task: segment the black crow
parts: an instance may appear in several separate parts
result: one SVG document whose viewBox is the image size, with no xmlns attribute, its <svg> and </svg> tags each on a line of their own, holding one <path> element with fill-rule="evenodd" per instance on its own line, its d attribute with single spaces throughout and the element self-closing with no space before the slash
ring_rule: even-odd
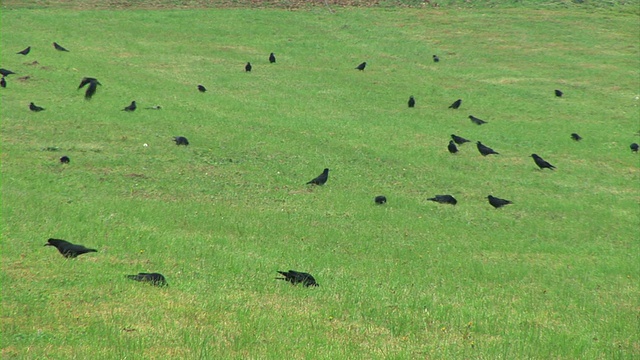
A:
<svg viewBox="0 0 640 360">
<path fill-rule="evenodd" d="M 558 89 L 554 90 L 555 96 L 560 97 L 562 97 L 563 96 L 563 92 L 560 90 L 556 90 Z"/>
<path fill-rule="evenodd" d="M 410 96 L 410 97 L 408 101 L 408 107 L 413 108 L 415 105 L 415 100 L 413 96 Z"/>
<path fill-rule="evenodd" d="M 56 247 L 63 256 L 67 258 L 74 258 L 80 255 L 90 252 L 97 252 L 97 250 L 87 248 L 81 245 L 76 245 L 66 241 L 65 240 L 49 238 L 48 243 L 43 246 L 52 246 Z"/>
<path fill-rule="evenodd" d="M 204 93 L 205 92 L 208 90 L 202 85 L 198 85 L 197 87 L 199 91 Z"/>
<path fill-rule="evenodd" d="M 452 134 L 451 137 L 456 144 L 461 145 L 467 142 L 470 142 L 470 140 L 468 140 L 462 137 L 458 136 L 454 134 Z"/>
<path fill-rule="evenodd" d="M 63 156 L 59 159 L 61 163 L 65 164 L 69 164 L 70 163 L 70 159 L 67 155 Z"/>
<path fill-rule="evenodd" d="M 87 85 L 88 84 L 89 85 L 85 93 L 85 99 L 89 101 L 96 92 L 97 88 L 97 86 L 102 84 L 95 78 L 91 77 L 84 77 L 81 82 L 78 88 L 79 89 Z"/>
<path fill-rule="evenodd" d="M 368 63 L 364 62 L 360 64 L 354 69 L 356 69 L 362 71 L 364 70 L 367 64 Z"/>
<path fill-rule="evenodd" d="M 136 275 L 126 275 L 126 278 L 137 281 L 142 282 L 150 283 L 151 285 L 163 287 L 161 286 L 169 286 L 165 278 L 162 274 L 158 273 L 140 273 Z"/>
<path fill-rule="evenodd" d="M 189 145 L 189 142 L 186 137 L 180 136 L 175 136 L 173 140 L 175 141 L 176 145 L 185 145 L 185 146 Z"/>
<path fill-rule="evenodd" d="M 493 197 L 492 195 L 488 195 L 487 198 L 490 204 L 495 208 L 499 208 L 506 205 L 511 204 L 512 204 L 512 202 L 508 200 L 504 199 L 496 198 L 498 197 Z"/>
<path fill-rule="evenodd" d="M 55 42 L 53 42 L 53 45 L 56 50 L 65 52 L 69 52 L 70 51 L 65 48 L 61 46 Z"/>
<path fill-rule="evenodd" d="M 321 174 L 307 183 L 308 184 L 320 185 L 324 185 L 327 182 L 328 178 L 329 169 L 327 168 L 325 168 Z"/>
<path fill-rule="evenodd" d="M 290 282 L 294 285 L 300 283 L 307 287 L 312 286 L 320 286 L 316 281 L 313 276 L 307 273 L 294 271 L 295 270 L 289 270 L 288 272 L 280 271 L 276 271 L 285 277 L 283 278 L 275 278 L 277 279 L 284 280 Z"/>
<path fill-rule="evenodd" d="M 245 66 L 245 70 L 246 72 L 250 72 L 252 70 L 252 66 L 249 61 Z"/>
<path fill-rule="evenodd" d="M 469 115 L 468 118 L 474 123 L 478 125 L 481 125 L 487 123 L 487 122 L 472 115 Z"/>
<path fill-rule="evenodd" d="M 435 196 L 426 200 L 437 202 L 443 204 L 448 204 L 455 205 L 457 204 L 457 200 L 451 195 L 437 195 Z"/>
<path fill-rule="evenodd" d="M 459 99 L 457 100 L 449 106 L 449 108 L 458 109 L 460 106 L 462 102 L 462 99 Z"/>
<path fill-rule="evenodd" d="M 376 204 L 385 204 L 387 201 L 386 197 L 382 195 L 378 196 L 376 196 L 374 200 Z"/>
<path fill-rule="evenodd" d="M 453 154 L 454 154 L 458 152 L 458 149 L 455 144 L 453 140 L 450 140 L 448 146 L 448 151 Z"/>
<path fill-rule="evenodd" d="M 531 156 L 534 160 L 537 166 L 541 169 L 548 168 L 552 170 L 556 168 L 548 162 L 546 161 L 536 154 L 532 154 Z"/>
<path fill-rule="evenodd" d="M 30 46 L 25 49 L 21 51 L 17 52 L 17 54 L 27 55 L 30 52 L 31 48 Z"/>
<path fill-rule="evenodd" d="M 16 73 L 10 70 L 4 69 L 5 68 L 0 68 L 0 74 L 4 77 L 5 77 L 12 74 L 16 74 Z"/>
<path fill-rule="evenodd" d="M 433 55 L 432 57 L 434 62 L 439 62 L 440 60 L 438 56 L 437 55 Z"/>
<path fill-rule="evenodd" d="M 582 140 L 582 137 L 576 133 L 572 133 L 571 136 L 572 139 L 576 141 L 578 141 Z"/>
<path fill-rule="evenodd" d="M 7 83 L 6 82 L 4 75 L 0 80 L 0 87 L 5 88 L 6 88 Z"/>
<path fill-rule="evenodd" d="M 499 153 L 488 147 L 484 145 L 479 141 L 477 141 L 477 147 L 479 152 L 484 156 L 485 156 L 493 154 L 499 154 Z"/>
<path fill-rule="evenodd" d="M 29 106 L 29 108 L 31 111 L 38 112 L 45 110 L 45 109 L 41 107 L 36 105 L 32 102 L 31 102 Z"/>
<path fill-rule="evenodd" d="M 630 148 L 632 151 L 633 152 L 638 152 L 639 148 L 639 145 L 636 143 L 632 143 L 630 146 Z"/>
<path fill-rule="evenodd" d="M 123 109 L 121 110 L 124 111 L 131 112 L 135 111 L 137 107 L 136 102 L 137 101 L 132 101 L 131 104 Z"/>
<path fill-rule="evenodd" d="M 270 52 L 269 61 L 270 63 L 274 63 L 276 62 L 276 58 L 273 52 L 271 54 Z"/>
</svg>

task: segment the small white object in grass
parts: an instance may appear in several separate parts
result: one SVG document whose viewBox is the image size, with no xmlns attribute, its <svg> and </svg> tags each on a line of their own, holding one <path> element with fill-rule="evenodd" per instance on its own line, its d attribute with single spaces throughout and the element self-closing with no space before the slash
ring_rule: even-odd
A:
<svg viewBox="0 0 640 360">
<path fill-rule="evenodd" d="M 143 144 L 144 147 L 148 147 L 148 144 L 146 143 Z"/>
</svg>

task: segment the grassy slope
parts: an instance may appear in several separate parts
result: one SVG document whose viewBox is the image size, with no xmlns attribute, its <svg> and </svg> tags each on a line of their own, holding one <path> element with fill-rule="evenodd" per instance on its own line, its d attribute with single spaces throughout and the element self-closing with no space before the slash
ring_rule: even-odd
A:
<svg viewBox="0 0 640 360">
<path fill-rule="evenodd" d="M 2 343 L 3 357 L 121 357 L 414 358 L 628 358 L 639 355 L 638 338 L 638 157 L 627 151 L 638 130 L 638 60 L 637 17 L 604 12 L 486 11 L 357 10 L 289 12 L 244 10 L 91 12 L 16 10 L 2 12 L 2 66 L 32 77 L 20 83 L 14 75 L 2 93 Z M 98 248 L 99 252 L 69 262 L 41 244 L 51 235 Z M 295 288 L 273 280 L 276 268 L 311 271 L 322 285 L 317 290 Z M 472 144 L 453 157 L 445 151 L 450 132 L 481 141 L 501 152 L 499 157 L 481 158 Z M 144 288 L 123 280 L 123 274 L 160 270 L 172 285 L 167 289 Z M 83 76 L 95 76 L 104 84 L 88 103 L 75 88 Z M 455 208 L 426 202 L 426 196 L 450 192 L 461 202 Z M 328 185 L 311 189 L 301 185 L 327 167 L 332 169 Z M 528 155 L 536 151 L 559 168 L 556 172 L 538 171 Z M 489 193 L 513 200 L 516 204 L 496 212 L 483 199 Z M 118 111 L 135 98 L 141 107 L 160 104 L 164 110 L 129 113 Z M 178 148 L 170 142 L 174 135 L 188 136 L 192 146 Z M 382 193 L 390 199 L 386 207 L 373 206 L 372 197 Z M 465 119 L 471 113 L 490 122 L 479 128 Z M 30 100 L 48 109 L 37 115 L 26 110 Z M 52 51 L 52 40 L 73 50 L 68 55 Z M 13 54 L 28 44 L 34 48 L 26 58 Z M 567 139 L 574 130 L 586 138 L 579 144 Z M 465 99 L 459 111 L 446 109 L 457 98 Z M 406 109 L 408 95 L 417 97 L 417 109 Z M 69 167 L 56 161 L 64 153 L 73 159 Z M 358 73 L 352 67 L 366 59 L 368 69 Z M 241 71 L 246 60 L 255 64 L 252 74 Z M 271 50 L 279 57 L 275 66 L 265 60 Z M 429 62 L 433 52 L 444 58 L 440 65 Z M 211 89 L 204 95 L 194 89 L 199 82 Z M 552 97 L 555 87 L 566 91 L 563 99 Z"/>
</svg>

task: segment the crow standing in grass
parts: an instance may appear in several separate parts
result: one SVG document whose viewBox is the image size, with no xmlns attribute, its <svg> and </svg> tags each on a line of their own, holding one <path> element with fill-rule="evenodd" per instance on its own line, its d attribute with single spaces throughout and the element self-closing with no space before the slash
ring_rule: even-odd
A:
<svg viewBox="0 0 640 360">
<path fill-rule="evenodd" d="M 537 166 L 541 169 L 548 168 L 552 170 L 556 168 L 555 167 L 536 154 L 532 154 L 531 156 L 534 160 Z"/>
<path fill-rule="evenodd" d="M 245 71 L 247 72 L 251 72 L 252 68 L 252 64 L 251 66 L 250 62 L 246 62 L 248 63 L 245 66 Z"/>
<path fill-rule="evenodd" d="M 364 62 L 360 64 L 354 69 L 356 69 L 362 71 L 364 70 L 367 64 L 368 63 Z"/>
<path fill-rule="evenodd" d="M 30 46 L 28 47 L 23 50 L 16 53 L 17 54 L 26 55 L 30 52 L 31 48 Z"/>
<path fill-rule="evenodd" d="M 175 136 L 173 140 L 175 141 L 176 145 L 185 145 L 185 146 L 189 145 L 189 142 L 186 137 L 180 136 Z"/>
<path fill-rule="evenodd" d="M 381 204 L 385 204 L 387 201 L 386 197 L 382 195 L 374 197 L 374 201 L 375 203 L 381 205 Z"/>
<path fill-rule="evenodd" d="M 61 46 L 55 42 L 53 42 L 53 45 L 56 50 L 64 52 L 68 52 L 70 51 L 65 48 Z"/>
<path fill-rule="evenodd" d="M 295 285 L 301 282 L 305 287 L 314 286 L 320 286 L 316 281 L 313 276 L 307 273 L 294 271 L 295 270 L 290 270 L 286 272 L 282 271 L 276 271 L 285 277 L 283 278 L 277 278 L 275 279 L 284 280 L 290 282 Z"/>
<path fill-rule="evenodd" d="M 140 273 L 136 275 L 126 275 L 126 278 L 137 281 L 142 282 L 149 283 L 152 285 L 161 287 L 164 286 L 169 286 L 165 278 L 162 274 L 158 273 Z"/>
<path fill-rule="evenodd" d="M 329 169 L 327 168 L 325 168 L 323 172 L 318 176 L 305 184 L 309 184 L 318 185 L 323 185 L 327 182 L 328 178 Z"/>
<path fill-rule="evenodd" d="M 81 82 L 78 88 L 79 89 L 87 85 L 89 85 L 85 93 L 85 99 L 89 101 L 96 92 L 97 88 L 97 86 L 102 84 L 95 78 L 91 77 L 84 77 Z"/>
<path fill-rule="evenodd" d="M 81 245 L 76 245 L 61 239 L 56 239 L 50 238 L 45 246 L 52 246 L 56 247 L 63 256 L 67 258 L 74 258 L 80 255 L 90 252 L 97 252 L 97 250 L 87 248 Z"/>
<path fill-rule="evenodd" d="M 557 97 L 561 97 L 563 96 L 563 92 L 560 90 L 556 90 L 558 89 L 554 90 L 555 96 Z"/>
<path fill-rule="evenodd" d="M 62 164 L 68 164 L 70 163 L 70 159 L 67 155 L 63 156 L 59 159 Z"/>
<path fill-rule="evenodd" d="M 469 115 L 468 118 L 474 123 L 478 125 L 481 125 L 487 123 L 487 122 L 472 115 Z"/>
<path fill-rule="evenodd" d="M 637 143 L 633 143 L 630 146 L 630 150 L 631 148 L 632 152 L 636 152 L 636 154 L 639 150 L 639 145 Z"/>
<path fill-rule="evenodd" d="M 471 141 L 464 138 L 459 136 L 458 136 L 454 134 L 451 134 L 451 137 L 456 144 L 461 145 L 467 142 L 469 142 Z"/>
<path fill-rule="evenodd" d="M 576 133 L 573 133 L 572 132 L 571 137 L 574 141 L 578 141 L 582 140 L 582 137 Z"/>
<path fill-rule="evenodd" d="M 136 102 L 137 101 L 132 101 L 131 104 L 123 109 L 122 110 L 122 111 L 131 112 L 135 111 L 137 107 Z"/>
<path fill-rule="evenodd" d="M 5 88 L 6 88 L 7 83 L 6 82 L 4 75 L 0 80 L 0 87 Z"/>
<path fill-rule="evenodd" d="M 493 154 L 499 154 L 499 153 L 488 147 L 484 145 L 479 141 L 477 141 L 477 148 L 480 153 L 484 156 L 490 155 Z"/>
<path fill-rule="evenodd" d="M 271 52 L 269 58 L 269 62 L 272 63 L 276 63 L 276 58 L 273 52 Z"/>
<path fill-rule="evenodd" d="M 451 195 L 437 195 L 435 196 L 426 200 L 437 202 L 443 204 L 448 204 L 455 205 L 457 204 L 457 200 Z"/>
<path fill-rule="evenodd" d="M 498 197 L 493 197 L 492 195 L 488 195 L 487 198 L 490 204 L 495 208 L 499 208 L 506 205 L 511 204 L 512 204 L 512 202 L 508 200 L 504 199 L 496 198 Z"/>
<path fill-rule="evenodd" d="M 409 100 L 408 101 L 408 107 L 411 108 L 415 107 L 415 101 L 414 96 L 410 96 Z"/>
<path fill-rule="evenodd" d="M 5 68 L 0 68 L 0 75 L 1 73 L 2 77 L 6 77 L 12 74 L 16 74 L 16 73 L 10 70 L 4 69 Z"/>
<path fill-rule="evenodd" d="M 457 100 L 449 106 L 449 108 L 456 109 L 457 109 L 461 106 L 462 100 L 463 99 L 459 99 Z"/>
<path fill-rule="evenodd" d="M 31 102 L 29 106 L 29 109 L 34 112 L 39 112 L 45 110 L 45 109 L 41 107 L 36 105 L 32 102 Z"/>
<path fill-rule="evenodd" d="M 455 144 L 453 140 L 450 140 L 447 149 L 448 147 L 448 151 L 452 154 L 454 154 L 458 152 L 458 149 Z"/>
<path fill-rule="evenodd" d="M 432 57 L 433 61 L 437 63 L 438 62 L 440 61 L 439 57 L 437 55 L 433 55 Z"/>
<path fill-rule="evenodd" d="M 201 92 L 203 93 L 207 91 L 207 89 L 202 85 L 198 85 L 197 87 L 200 93 Z"/>
</svg>

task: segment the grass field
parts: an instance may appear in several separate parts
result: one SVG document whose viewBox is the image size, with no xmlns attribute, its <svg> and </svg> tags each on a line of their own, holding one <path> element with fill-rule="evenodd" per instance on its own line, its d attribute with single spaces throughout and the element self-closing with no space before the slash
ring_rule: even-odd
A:
<svg viewBox="0 0 640 360">
<path fill-rule="evenodd" d="M 76 11 L 63 4 L 2 1 L 0 66 L 18 73 L 7 77 L 8 87 L 1 90 L 2 230 L 0 283 L 2 287 L 2 359 L 145 359 L 158 358 L 243 359 L 631 359 L 640 357 L 640 159 L 628 146 L 640 140 L 640 41 L 637 10 L 618 4 L 614 10 L 574 5 L 466 8 L 452 5 L 438 8 L 349 8 L 316 6 L 299 11 L 244 8 L 122 11 L 127 2 L 113 3 L 113 9 Z M 42 246 L 52 236 L 99 250 L 73 259 L 64 259 L 54 248 Z M 321 286 L 308 289 L 275 280 L 277 269 L 311 272 Z M 124 275 L 158 271 L 166 276 L 170 287 L 158 288 L 127 280 Z M 102 82 L 91 102 L 76 88 L 85 75 Z M 452 132 L 472 140 L 452 156 L 446 148 Z M 332 169 L 326 186 L 303 185 L 326 167 Z M 455 207 L 425 200 L 437 194 L 453 194 L 459 202 Z M 512 200 L 515 204 L 494 210 L 485 199 L 490 194 Z M 529 156 L 537 152 L 558 169 L 540 171 Z M 479 140 L 501 154 L 482 158 L 474 146 Z M 172 136 L 187 136 L 190 146 L 175 146 Z M 134 99 L 140 108 L 131 114 L 120 110 Z M 469 114 L 489 122 L 479 127 L 469 122 Z M 53 40 L 71 50 L 67 54 L 53 50 Z M 30 101 L 47 109 L 38 113 L 28 111 Z M 386 195 L 388 204 L 374 205 L 375 195 Z M 464 99 L 460 110 L 447 109 L 458 98 Z M 418 103 L 412 110 L 405 105 L 412 94 Z M 585 138 L 577 143 L 569 138 L 573 131 Z M 14 54 L 28 46 L 33 48 L 27 56 Z M 274 52 L 278 62 L 269 65 L 268 53 Z M 70 165 L 59 164 L 62 155 L 70 156 Z M 243 71 L 247 61 L 254 65 L 251 74 Z M 556 98 L 552 90 L 561 89 L 566 95 Z M 353 68 L 365 60 L 364 72 Z M 209 90 L 199 94 L 198 83 Z"/>
</svg>

